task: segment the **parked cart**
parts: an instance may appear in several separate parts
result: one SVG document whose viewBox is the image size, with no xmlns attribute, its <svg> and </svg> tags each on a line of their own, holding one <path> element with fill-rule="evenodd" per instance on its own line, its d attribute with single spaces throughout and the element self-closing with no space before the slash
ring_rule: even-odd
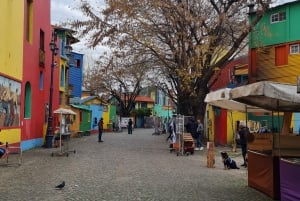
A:
<svg viewBox="0 0 300 201">
<path fill-rule="evenodd" d="M 173 150 L 176 151 L 177 156 L 182 155 L 190 155 L 194 154 L 194 150 L 195 144 L 194 146 L 194 141 L 190 133 L 186 133 L 185 130 L 185 116 L 181 115 L 178 115 L 176 119 L 176 143 L 173 144 Z"/>
</svg>

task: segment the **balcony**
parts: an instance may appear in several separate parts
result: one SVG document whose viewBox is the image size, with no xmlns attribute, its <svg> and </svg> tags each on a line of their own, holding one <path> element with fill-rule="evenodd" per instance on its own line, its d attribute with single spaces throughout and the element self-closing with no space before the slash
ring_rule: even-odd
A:
<svg viewBox="0 0 300 201">
<path fill-rule="evenodd" d="M 41 49 L 39 49 L 39 66 L 41 67 L 45 67 L 45 51 Z"/>
</svg>

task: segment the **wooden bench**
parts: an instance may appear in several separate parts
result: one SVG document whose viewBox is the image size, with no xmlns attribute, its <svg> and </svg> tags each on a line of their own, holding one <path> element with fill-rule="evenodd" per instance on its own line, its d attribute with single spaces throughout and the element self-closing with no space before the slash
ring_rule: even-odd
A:
<svg viewBox="0 0 300 201">
<path fill-rule="evenodd" d="M 78 137 L 76 138 L 80 138 L 84 135 L 84 131 L 74 131 L 73 133 L 72 131 L 71 137 L 73 138 Z"/>
<path fill-rule="evenodd" d="M 83 135 L 86 136 L 90 136 L 91 134 L 91 130 L 87 130 L 85 131 L 84 131 Z"/>
<path fill-rule="evenodd" d="M 6 159 L 6 160 L 7 165 L 9 161 L 9 156 L 12 155 L 18 154 L 19 156 L 19 158 L 18 162 L 20 166 L 22 162 L 22 148 L 19 146 L 10 146 L 7 141 L 5 145 L 4 145 L 1 143 L 0 147 L 5 150 L 5 151 L 4 155 L 2 155 L 1 159 Z"/>
</svg>

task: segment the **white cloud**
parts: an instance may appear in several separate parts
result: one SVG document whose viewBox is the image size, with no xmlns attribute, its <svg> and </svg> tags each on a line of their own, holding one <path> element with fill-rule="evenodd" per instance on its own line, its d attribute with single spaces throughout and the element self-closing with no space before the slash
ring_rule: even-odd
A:
<svg viewBox="0 0 300 201">
<path fill-rule="evenodd" d="M 79 0 L 51 0 L 51 24 L 55 25 L 59 25 L 70 20 L 79 19 L 81 19 L 85 17 L 77 8 L 79 7 Z M 100 46 L 93 49 L 87 47 L 87 40 L 85 39 L 80 39 L 80 42 L 77 43 L 72 45 L 73 51 L 76 52 L 84 54 L 85 66 L 87 65 L 86 61 L 90 62 L 89 63 L 94 61 L 98 59 L 105 51 L 109 50 L 105 47 Z M 105 8 L 105 5 L 104 0 L 88 0 L 93 6 L 95 9 L 99 10 Z"/>
</svg>

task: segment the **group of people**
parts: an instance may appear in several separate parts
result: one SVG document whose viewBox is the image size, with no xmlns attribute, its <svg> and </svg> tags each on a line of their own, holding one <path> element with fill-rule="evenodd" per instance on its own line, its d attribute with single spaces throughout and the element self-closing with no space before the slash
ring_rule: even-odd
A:
<svg viewBox="0 0 300 201">
<path fill-rule="evenodd" d="M 203 150 L 203 145 L 201 141 L 201 139 L 203 135 L 203 129 L 204 131 L 203 125 L 200 119 L 199 119 L 196 121 L 194 117 L 190 117 L 188 123 L 185 125 L 187 132 L 191 133 L 192 136 L 196 142 L 196 145 L 195 150 Z"/>
<path fill-rule="evenodd" d="M 104 130 L 103 123 L 103 118 L 99 118 L 101 119 L 98 122 L 98 142 L 103 142 L 102 138 L 103 130 Z M 132 134 L 133 128 L 133 122 L 131 118 L 130 118 L 127 125 L 128 130 L 128 134 Z"/>
<path fill-rule="evenodd" d="M 195 150 L 204 150 L 203 145 L 201 141 L 201 139 L 203 135 L 204 128 L 202 123 L 201 120 L 197 120 L 197 122 L 194 117 L 190 117 L 187 123 L 184 125 L 187 132 L 191 133 L 192 136 L 196 143 Z M 170 119 L 168 127 L 169 135 L 166 140 L 171 142 L 170 147 L 170 148 L 174 148 L 172 146 L 175 142 L 176 144 L 176 118 L 174 117 Z"/>
</svg>

